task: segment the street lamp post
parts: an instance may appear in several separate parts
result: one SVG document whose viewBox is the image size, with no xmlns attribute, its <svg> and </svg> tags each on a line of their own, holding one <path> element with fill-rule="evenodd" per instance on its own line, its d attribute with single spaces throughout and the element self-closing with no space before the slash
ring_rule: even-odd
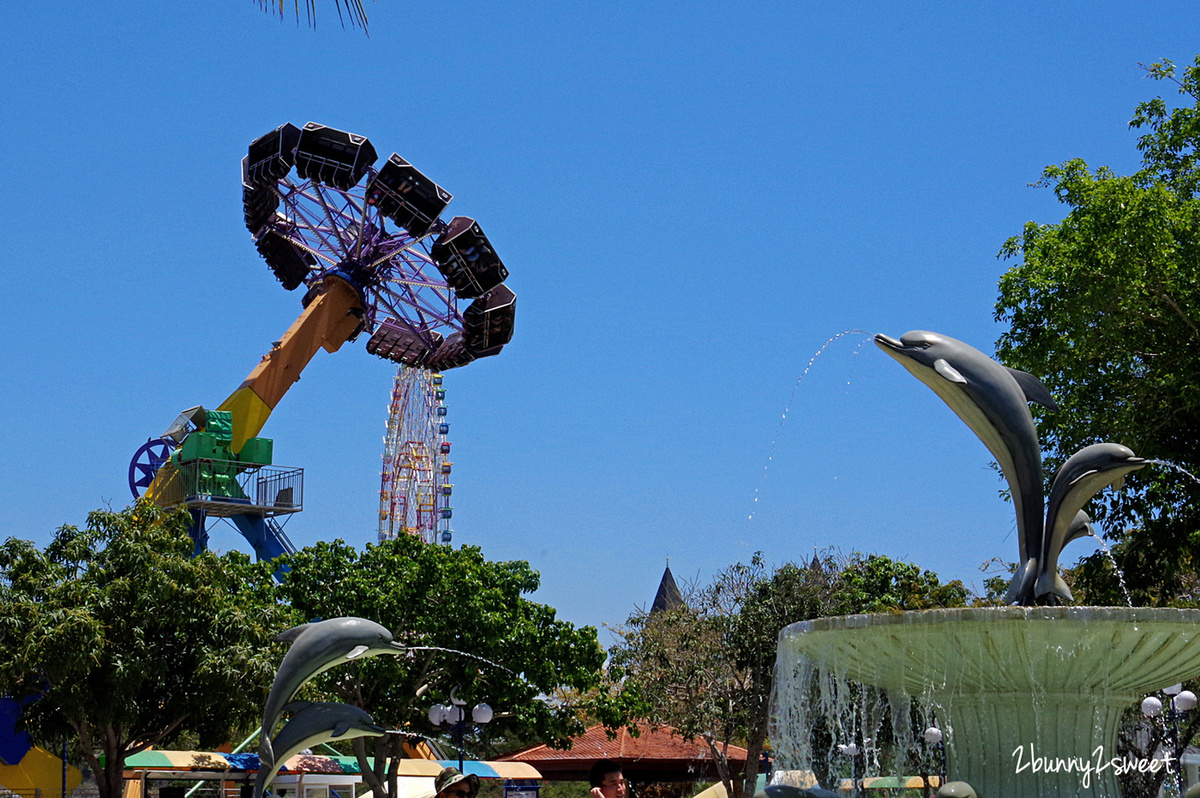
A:
<svg viewBox="0 0 1200 798">
<path fill-rule="evenodd" d="M 946 764 L 944 734 L 941 729 L 936 726 L 931 726 L 923 732 L 923 738 L 928 746 L 932 746 L 938 755 L 939 763 L 939 789 L 946 780 Z M 928 783 L 926 783 L 926 792 L 928 793 Z"/>
<path fill-rule="evenodd" d="M 1177 684 L 1161 690 L 1169 698 L 1166 719 L 1170 722 L 1164 726 L 1168 732 L 1172 754 L 1179 750 L 1179 734 L 1178 727 L 1180 716 L 1196 707 L 1198 700 L 1196 695 L 1191 691 L 1183 689 L 1182 684 Z M 1145 717 L 1150 718 L 1160 715 L 1163 710 L 1163 702 L 1157 697 L 1152 695 L 1146 697 L 1141 704 L 1141 711 Z M 1183 770 L 1181 764 L 1177 761 L 1176 784 L 1180 797 L 1184 792 Z"/>
<path fill-rule="evenodd" d="M 471 711 L 471 723 L 466 722 L 465 702 L 456 698 L 452 693 L 450 705 L 435 704 L 428 710 L 428 719 L 435 728 L 444 725 L 455 737 L 458 750 L 458 767 L 462 772 L 464 763 L 463 737 L 467 731 L 477 726 L 484 726 L 495 717 L 492 708 L 486 703 L 477 704 Z"/>
<path fill-rule="evenodd" d="M 851 771 L 852 795 L 857 796 L 861 794 L 860 792 L 858 760 L 861 750 L 857 744 L 852 742 L 848 744 L 839 744 L 837 747 L 840 753 L 850 758 L 851 762 Z"/>
</svg>

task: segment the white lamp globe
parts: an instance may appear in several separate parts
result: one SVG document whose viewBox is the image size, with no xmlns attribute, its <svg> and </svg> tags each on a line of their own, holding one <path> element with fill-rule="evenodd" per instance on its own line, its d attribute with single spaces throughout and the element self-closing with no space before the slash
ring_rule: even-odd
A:
<svg viewBox="0 0 1200 798">
<path fill-rule="evenodd" d="M 1191 690 L 1183 690 L 1172 699 L 1173 708 L 1177 711 L 1186 712 L 1196 707 L 1197 703 L 1197 697 Z"/>
<path fill-rule="evenodd" d="M 1143 715 L 1147 717 L 1154 717 L 1160 714 L 1162 710 L 1162 704 L 1161 700 L 1154 696 L 1147 696 L 1141 703 L 1141 710 Z"/>
</svg>

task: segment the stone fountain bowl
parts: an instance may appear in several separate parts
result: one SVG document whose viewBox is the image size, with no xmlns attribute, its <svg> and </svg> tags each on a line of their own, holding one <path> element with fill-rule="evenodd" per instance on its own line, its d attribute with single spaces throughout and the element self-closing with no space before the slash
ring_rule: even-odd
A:
<svg viewBox="0 0 1200 798">
<path fill-rule="evenodd" d="M 1074 607 L 1003 607 L 951 609 L 827 618 L 790 624 L 781 634 L 781 645 L 792 647 L 819 664 L 833 664 L 850 679 L 919 696 L 932 692 L 1076 691 L 1082 688 L 1117 691 L 1132 697 L 1200 675 L 1200 610 L 1157 608 Z"/>
<path fill-rule="evenodd" d="M 790 624 L 780 635 L 780 663 L 785 666 L 801 657 L 838 676 L 923 699 L 935 706 L 946 727 L 950 775 L 971 783 L 983 798 L 1044 796 L 1117 795 L 1116 767 L 1100 768 L 1098 764 L 1116 758 L 1116 734 L 1121 714 L 1147 692 L 1200 676 L 1200 610 L 1096 607 L 1002 607 L 954 609 L 837 617 Z M 1048 766 L 1077 759 L 1076 769 L 1091 762 L 1095 771 L 1085 780 L 1077 769 L 1047 773 L 1030 762 L 1042 756 Z M 780 669 L 781 685 L 790 674 Z"/>
</svg>

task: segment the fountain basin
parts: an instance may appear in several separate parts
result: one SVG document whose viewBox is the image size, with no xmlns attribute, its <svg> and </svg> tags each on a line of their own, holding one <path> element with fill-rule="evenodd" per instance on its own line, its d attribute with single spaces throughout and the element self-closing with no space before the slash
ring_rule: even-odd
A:
<svg viewBox="0 0 1200 798">
<path fill-rule="evenodd" d="M 1200 610 L 1094 607 L 1000 607 L 938 610 L 819 619 L 792 624 L 780 633 L 777 697 L 790 701 L 787 680 L 801 678 L 807 663 L 842 677 L 881 688 L 893 695 L 914 696 L 935 707 L 946 732 L 948 772 L 952 778 L 969 782 L 982 798 L 1042 798 L 1046 796 L 1117 796 L 1116 734 L 1121 713 L 1144 694 L 1200 675 Z M 804 729 L 787 727 L 805 723 L 804 714 L 777 707 L 777 735 L 805 734 Z"/>
</svg>

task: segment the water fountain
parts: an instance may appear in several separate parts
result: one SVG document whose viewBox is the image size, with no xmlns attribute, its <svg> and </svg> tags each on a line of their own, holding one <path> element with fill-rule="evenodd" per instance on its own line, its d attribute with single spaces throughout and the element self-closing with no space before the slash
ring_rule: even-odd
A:
<svg viewBox="0 0 1200 798">
<path fill-rule="evenodd" d="M 1120 796 L 1116 778 L 1123 769 L 1176 767 L 1177 762 L 1117 759 L 1117 727 L 1121 714 L 1145 693 L 1200 676 L 1200 610 L 1060 606 L 1073 598 L 1057 572 L 1058 551 L 1073 539 L 1091 534 L 1090 520 L 1082 508 L 1101 487 L 1121 484 L 1124 474 L 1147 464 L 1124 447 L 1102 443 L 1075 454 L 1056 474 L 1043 521 L 1041 455 L 1027 400 L 1054 406 L 1048 391 L 1033 376 L 1007 369 L 966 344 L 938 334 L 915 331 L 898 340 L 876 335 L 876 343 L 940 396 L 988 447 L 1008 481 L 1018 517 L 1020 560 L 1008 592 L 1009 607 L 955 609 L 818 619 L 790 625 L 780 635 L 774 735 L 781 767 L 804 769 L 813 761 L 807 738 L 816 708 L 808 706 L 808 686 L 815 672 L 834 682 L 852 680 L 886 691 L 897 728 L 906 727 L 911 697 L 934 709 L 947 733 L 945 743 L 950 777 L 970 783 L 981 798 L 1065 798 L 1069 796 Z"/>
</svg>

